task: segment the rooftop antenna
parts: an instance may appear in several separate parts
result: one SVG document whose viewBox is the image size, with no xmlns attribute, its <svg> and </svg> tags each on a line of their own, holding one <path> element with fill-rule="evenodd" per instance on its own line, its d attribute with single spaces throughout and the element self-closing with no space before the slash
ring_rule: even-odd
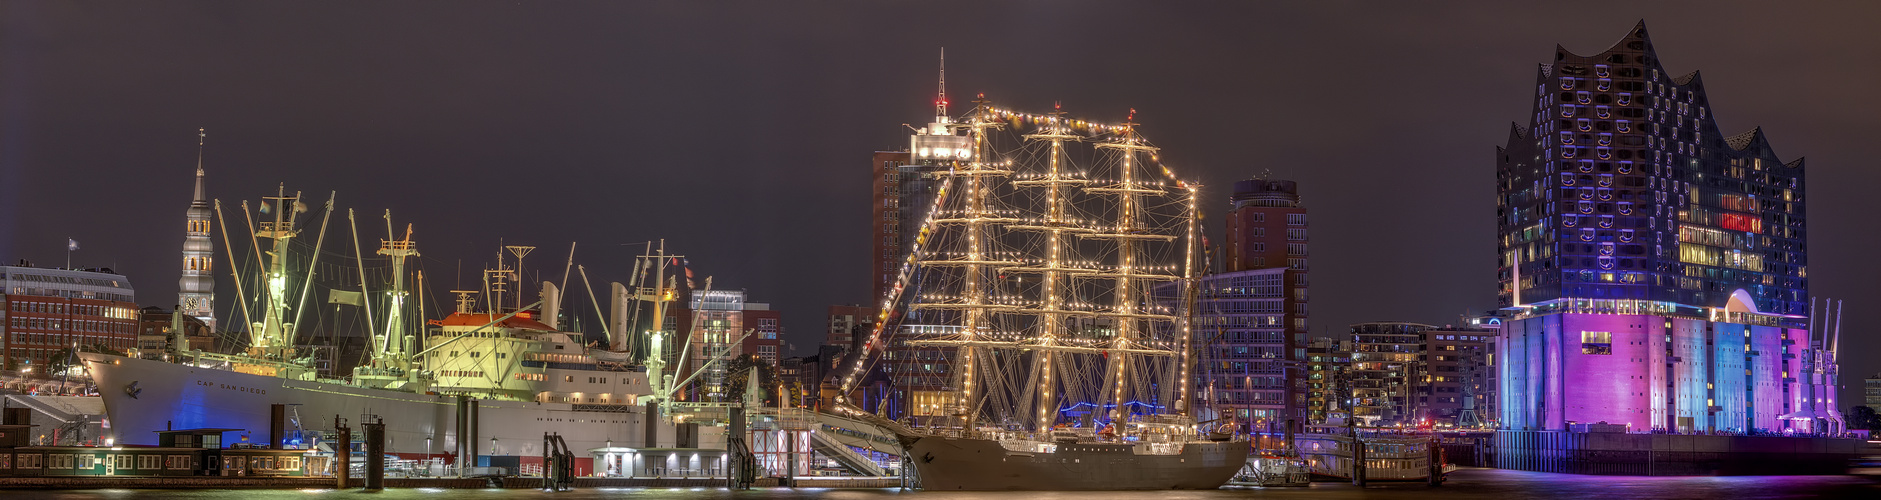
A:
<svg viewBox="0 0 1881 500">
<path fill-rule="evenodd" d="M 937 122 L 942 123 L 946 123 L 948 114 L 947 107 L 948 103 L 945 91 L 945 50 L 943 46 L 940 50 L 940 59 L 938 87 L 938 91 L 936 103 L 936 110 Z"/>
</svg>

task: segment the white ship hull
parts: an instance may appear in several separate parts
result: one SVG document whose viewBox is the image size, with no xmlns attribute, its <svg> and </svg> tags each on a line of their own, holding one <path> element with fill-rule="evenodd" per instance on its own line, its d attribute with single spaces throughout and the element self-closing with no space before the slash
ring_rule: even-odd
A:
<svg viewBox="0 0 1881 500">
<path fill-rule="evenodd" d="M 242 428 L 249 441 L 260 445 L 269 439 L 271 404 L 289 404 L 289 418 L 299 417 L 299 426 L 287 422 L 283 430 L 332 431 L 336 415 L 357 430 L 363 414 L 376 416 L 386 423 L 386 451 L 406 455 L 444 455 L 455 451 L 459 433 L 454 429 L 458 402 L 455 397 L 359 387 L 328 382 L 294 380 L 95 353 L 83 353 L 105 403 L 110 427 L 106 433 L 120 444 L 156 444 L 157 432 L 168 428 Z M 479 455 L 542 455 L 543 433 L 558 433 L 578 455 L 598 447 L 646 447 L 644 407 L 487 400 L 476 400 L 479 422 L 474 451 Z M 672 424 L 657 424 L 658 444 L 669 448 L 675 444 Z M 701 448 L 713 448 L 712 436 L 702 436 Z"/>
</svg>

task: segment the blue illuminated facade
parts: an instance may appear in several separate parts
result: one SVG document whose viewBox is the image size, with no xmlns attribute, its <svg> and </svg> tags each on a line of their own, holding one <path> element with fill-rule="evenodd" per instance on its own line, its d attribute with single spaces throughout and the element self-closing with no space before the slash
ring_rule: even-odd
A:
<svg viewBox="0 0 1881 500">
<path fill-rule="evenodd" d="M 1837 325 L 1832 327 L 1808 292 L 1803 161 L 1780 161 L 1760 129 L 1730 136 L 1720 133 L 1698 72 L 1675 77 L 1661 68 L 1643 22 L 1605 51 L 1586 57 L 1557 47 L 1552 61 L 1539 66 L 1529 127 L 1513 126 L 1506 147 L 1497 148 L 1499 303 L 1505 316 L 1497 343 L 1500 424 L 1511 431 L 1564 431 L 1601 423 L 1632 432 L 1760 434 L 1833 433 L 1843 428 L 1834 397 Z"/>
</svg>

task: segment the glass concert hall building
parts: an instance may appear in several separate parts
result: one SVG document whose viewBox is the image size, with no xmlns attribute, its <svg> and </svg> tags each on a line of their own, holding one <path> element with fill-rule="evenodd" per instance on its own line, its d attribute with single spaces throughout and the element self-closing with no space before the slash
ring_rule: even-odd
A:
<svg viewBox="0 0 1881 500">
<path fill-rule="evenodd" d="M 1698 72 L 1671 76 L 1659 65 L 1643 21 L 1611 48 L 1587 57 L 1557 47 L 1552 61 L 1539 66 L 1529 126 L 1512 126 L 1507 146 L 1497 149 L 1500 336 L 1500 422 L 1508 430 L 1574 430 L 1577 424 L 1609 423 L 1631 432 L 1724 433 L 1840 432 L 1842 423 L 1834 408 L 1836 318 L 1808 294 L 1804 161 L 1781 161 L 1759 129 L 1736 135 L 1720 134 Z"/>
</svg>

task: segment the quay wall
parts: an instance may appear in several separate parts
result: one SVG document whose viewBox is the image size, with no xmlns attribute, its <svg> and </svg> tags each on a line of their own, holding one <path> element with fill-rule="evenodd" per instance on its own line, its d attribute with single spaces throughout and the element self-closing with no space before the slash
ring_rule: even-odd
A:
<svg viewBox="0 0 1881 500">
<path fill-rule="evenodd" d="M 0 490 L 63 489 L 332 489 L 337 482 L 331 477 L 258 477 L 180 476 L 129 477 L 109 476 L 41 476 L 37 477 L 12 477 L 0 479 Z M 388 478 L 384 479 L 386 488 L 509 489 L 537 489 L 543 487 L 540 477 L 512 477 L 492 478 L 476 477 L 472 478 Z M 722 478 L 611 478 L 577 477 L 572 486 L 576 489 L 599 488 L 723 488 L 727 482 Z M 818 477 L 798 479 L 797 488 L 889 488 L 901 486 L 899 478 L 867 478 Z M 759 488 L 780 487 L 779 478 L 759 478 L 753 486 Z M 363 478 L 354 477 L 350 489 L 358 489 L 363 483 Z"/>
<path fill-rule="evenodd" d="M 1849 460 L 1871 452 L 1867 443 L 1859 440 L 1809 437 L 1690 435 L 1545 431 L 1497 431 L 1494 442 L 1493 467 L 1528 471 L 1604 475 L 1670 476 L 1687 475 L 1810 475 L 1847 473 Z"/>
</svg>

